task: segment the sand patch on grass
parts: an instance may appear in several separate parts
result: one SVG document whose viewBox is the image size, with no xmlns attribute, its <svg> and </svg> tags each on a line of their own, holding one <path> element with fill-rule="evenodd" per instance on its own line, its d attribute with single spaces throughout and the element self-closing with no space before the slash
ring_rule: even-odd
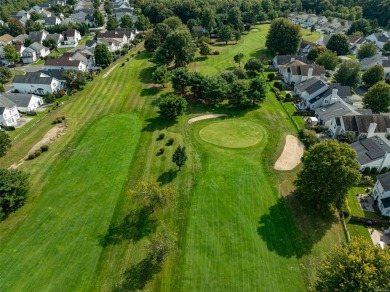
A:
<svg viewBox="0 0 390 292">
<path fill-rule="evenodd" d="M 274 169 L 279 170 L 291 170 L 293 169 L 299 164 L 304 152 L 304 146 L 299 139 L 292 135 L 287 135 L 286 138 L 286 142 L 282 153 L 276 162 L 274 166 Z"/>
<path fill-rule="evenodd" d="M 191 124 L 195 122 L 203 120 L 216 118 L 220 117 L 227 116 L 226 114 L 206 114 L 208 115 L 204 115 L 189 119 L 188 122 L 188 124 Z"/>
</svg>

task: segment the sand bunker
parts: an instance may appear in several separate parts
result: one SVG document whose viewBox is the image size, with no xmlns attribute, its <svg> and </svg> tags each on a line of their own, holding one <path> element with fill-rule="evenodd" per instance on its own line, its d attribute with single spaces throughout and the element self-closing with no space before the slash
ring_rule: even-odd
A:
<svg viewBox="0 0 390 292">
<path fill-rule="evenodd" d="M 226 114 L 206 114 L 208 115 L 204 115 L 189 119 L 188 122 L 190 124 L 194 123 L 195 122 L 203 120 L 216 118 L 220 117 L 227 116 Z"/>
<path fill-rule="evenodd" d="M 293 169 L 299 164 L 304 152 L 304 145 L 296 137 L 291 135 L 287 135 L 286 138 L 286 143 L 285 145 L 282 153 L 276 162 L 274 166 L 274 169 L 279 170 L 291 170 Z"/>
</svg>

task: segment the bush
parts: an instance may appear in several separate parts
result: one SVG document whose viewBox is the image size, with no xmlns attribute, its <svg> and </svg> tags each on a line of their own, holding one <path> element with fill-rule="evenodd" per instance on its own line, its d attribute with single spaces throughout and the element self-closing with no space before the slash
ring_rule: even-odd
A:
<svg viewBox="0 0 390 292">
<path fill-rule="evenodd" d="M 44 152 L 48 151 L 49 149 L 49 147 L 46 143 L 44 146 L 43 144 L 40 148 L 41 151 Z"/>
<path fill-rule="evenodd" d="M 27 111 L 25 114 L 28 116 L 35 116 L 38 114 L 34 111 Z"/>
<path fill-rule="evenodd" d="M 131 59 L 127 58 L 126 57 L 126 61 L 129 61 Z"/>
<path fill-rule="evenodd" d="M 65 117 L 59 117 L 55 119 L 54 119 L 51 124 L 53 125 L 56 124 L 64 122 L 62 121 L 65 120 Z"/>
<path fill-rule="evenodd" d="M 351 210 L 349 206 L 347 201 L 345 201 L 343 208 L 342 206 L 342 211 L 344 215 L 345 218 L 348 218 L 351 214 Z"/>
<path fill-rule="evenodd" d="M 289 93 L 287 93 L 286 96 L 286 98 L 291 99 L 292 97 L 293 96 Z"/>
<path fill-rule="evenodd" d="M 380 172 L 380 174 L 386 173 L 390 170 L 386 167 L 382 168 L 382 170 Z"/>
<path fill-rule="evenodd" d="M 361 180 L 360 185 L 361 186 L 369 187 L 373 185 L 373 181 L 371 177 L 367 175 L 363 176 Z"/>
<path fill-rule="evenodd" d="M 159 134 L 159 135 L 157 139 L 158 140 L 163 140 L 165 136 L 165 135 L 166 134 L 163 133 Z"/>
<path fill-rule="evenodd" d="M 378 169 L 375 167 L 373 167 L 370 172 L 371 175 L 377 175 L 378 173 Z"/>
<path fill-rule="evenodd" d="M 234 75 L 239 79 L 246 79 L 247 77 L 247 75 L 244 69 L 240 68 L 235 68 L 233 72 Z"/>
<path fill-rule="evenodd" d="M 220 52 L 219 51 L 215 51 L 214 50 L 213 55 L 220 55 Z"/>
<path fill-rule="evenodd" d="M 280 91 L 283 90 L 283 85 L 281 81 L 277 81 L 274 83 L 274 87 L 278 88 Z"/>
<path fill-rule="evenodd" d="M 371 171 L 370 167 L 367 167 L 362 171 L 363 175 L 368 176 L 366 175 L 370 175 Z"/>
<path fill-rule="evenodd" d="M 35 150 L 34 153 L 35 157 L 37 157 L 41 155 L 42 151 L 39 149 Z"/>
<path fill-rule="evenodd" d="M 28 155 L 27 158 L 29 160 L 33 160 L 35 158 L 35 154 L 33 153 L 32 153 Z"/>
<path fill-rule="evenodd" d="M 164 148 L 160 148 L 159 153 L 160 155 L 164 153 Z"/>
<path fill-rule="evenodd" d="M 170 138 L 167 143 L 166 145 L 171 146 L 169 145 L 173 145 L 174 141 L 174 139 L 172 138 Z"/>
<path fill-rule="evenodd" d="M 125 63 L 121 63 L 121 67 L 125 66 Z"/>
<path fill-rule="evenodd" d="M 275 78 L 276 77 L 274 73 L 270 73 L 269 75 L 268 73 L 268 77 L 269 81 L 273 81 Z"/>
</svg>

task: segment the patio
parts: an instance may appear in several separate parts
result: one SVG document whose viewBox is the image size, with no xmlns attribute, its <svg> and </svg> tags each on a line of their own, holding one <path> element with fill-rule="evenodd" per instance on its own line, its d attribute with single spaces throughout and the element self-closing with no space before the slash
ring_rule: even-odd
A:
<svg viewBox="0 0 390 292">
<path fill-rule="evenodd" d="M 357 197 L 360 207 L 363 211 L 370 212 L 375 212 L 374 207 L 373 209 L 374 202 L 373 198 L 370 196 L 366 194 L 357 194 Z"/>
<path fill-rule="evenodd" d="M 371 238 L 375 246 L 376 244 L 380 245 L 382 249 L 383 249 L 390 244 L 390 234 L 386 234 L 382 231 L 376 230 L 377 229 L 368 228 Z"/>
</svg>

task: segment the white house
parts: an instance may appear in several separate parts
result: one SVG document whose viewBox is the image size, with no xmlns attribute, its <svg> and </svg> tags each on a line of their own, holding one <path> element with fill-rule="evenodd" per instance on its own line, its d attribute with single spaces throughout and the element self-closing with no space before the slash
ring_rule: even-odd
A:
<svg viewBox="0 0 390 292">
<path fill-rule="evenodd" d="M 46 40 L 50 33 L 45 30 L 40 30 L 42 31 L 32 31 L 30 32 L 28 37 L 32 42 L 33 43 L 38 42 L 36 43 L 42 44 L 44 40 Z"/>
<path fill-rule="evenodd" d="M 15 104 L 4 96 L 0 96 L 0 126 L 15 126 L 20 118 L 20 117 L 19 113 Z"/>
<path fill-rule="evenodd" d="M 30 64 L 36 61 L 37 60 L 37 56 L 36 51 L 31 48 L 27 48 L 22 52 L 21 56 L 22 62 L 25 64 Z"/>
<path fill-rule="evenodd" d="M 366 37 L 366 39 L 370 41 L 375 43 L 376 44 L 378 48 L 383 49 L 384 44 L 388 41 L 390 40 L 390 36 L 388 32 L 376 32 L 378 33 L 374 33 Z"/>
<path fill-rule="evenodd" d="M 306 64 L 310 63 L 306 56 L 298 55 L 278 55 L 273 58 L 273 65 L 275 68 L 279 68 L 280 65 L 285 65 L 296 60 L 300 61 Z"/>
<path fill-rule="evenodd" d="M 43 101 L 42 97 L 32 94 L 12 93 L 3 93 L 2 95 L 14 103 L 19 111 L 20 112 L 32 112 L 36 110 L 37 108 L 43 104 Z"/>
<path fill-rule="evenodd" d="M 377 176 L 377 181 L 373 189 L 372 195 L 375 201 L 383 216 L 390 216 L 390 172 L 388 172 Z"/>
<path fill-rule="evenodd" d="M 81 36 L 80 32 L 74 29 L 70 29 L 68 30 L 63 32 L 64 40 L 64 44 L 67 45 L 77 46 L 79 41 L 81 40 Z"/>
<path fill-rule="evenodd" d="M 302 82 L 313 77 L 323 78 L 325 75 L 325 68 L 322 66 L 316 64 L 312 64 L 308 65 L 300 61 L 296 60 L 291 62 L 290 62 L 285 65 L 279 65 L 279 71 L 283 77 L 284 82 L 288 84 L 297 84 Z"/>
<path fill-rule="evenodd" d="M 39 95 L 44 95 L 53 93 L 63 88 L 62 83 L 57 79 L 49 76 L 41 72 L 30 72 L 22 75 L 15 76 L 12 82 L 14 92 L 23 93 L 33 93 Z"/>
<path fill-rule="evenodd" d="M 53 59 L 50 58 L 46 60 L 45 65 L 45 69 L 48 70 L 52 69 L 63 70 L 73 69 L 85 72 L 87 71 L 87 63 L 84 62 L 80 60 L 75 59 L 71 56 L 75 55 L 72 53 L 66 53 L 60 57 Z"/>
<path fill-rule="evenodd" d="M 49 55 L 50 54 L 50 50 L 46 47 L 36 42 L 29 46 L 29 48 L 35 51 L 37 56 L 37 58 L 43 58 Z"/>
</svg>

